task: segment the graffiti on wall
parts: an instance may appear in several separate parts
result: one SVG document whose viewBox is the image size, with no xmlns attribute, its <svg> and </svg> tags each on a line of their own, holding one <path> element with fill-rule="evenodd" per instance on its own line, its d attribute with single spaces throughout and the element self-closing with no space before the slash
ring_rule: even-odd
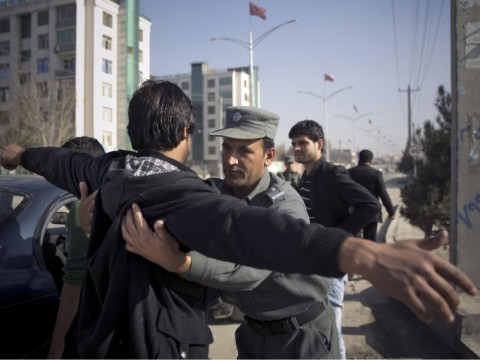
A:
<svg viewBox="0 0 480 360">
<path fill-rule="evenodd" d="M 473 162 L 480 159 L 480 120 L 478 120 L 478 117 L 473 118 L 467 115 L 466 126 L 460 129 L 459 133 L 460 137 L 460 141 L 462 142 L 468 141 L 468 161 Z"/>
<path fill-rule="evenodd" d="M 473 225 L 471 215 L 474 215 L 474 217 L 480 215 L 480 193 L 477 193 L 473 198 L 472 200 L 467 203 L 463 205 L 463 211 L 461 211 L 457 212 L 457 223 L 460 222 L 467 226 L 468 229 L 472 229 L 474 224 Z"/>
</svg>

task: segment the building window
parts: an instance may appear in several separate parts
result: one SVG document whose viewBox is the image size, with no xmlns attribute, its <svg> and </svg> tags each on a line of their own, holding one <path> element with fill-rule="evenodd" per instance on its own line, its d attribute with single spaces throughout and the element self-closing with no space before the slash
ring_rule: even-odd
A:
<svg viewBox="0 0 480 360">
<path fill-rule="evenodd" d="M 10 19 L 8 18 L 4 19 L 1 19 L 0 22 L 0 33 L 9 33 L 10 31 Z"/>
<path fill-rule="evenodd" d="M 76 69 L 76 63 L 75 58 L 69 58 L 63 60 L 63 69 L 70 72 L 74 73 Z"/>
<path fill-rule="evenodd" d="M 10 71 L 10 65 L 8 64 L 0 64 L 0 78 L 4 79 L 9 77 Z"/>
<path fill-rule="evenodd" d="M 71 4 L 73 5 L 68 5 L 59 7 L 58 6 L 56 15 L 57 17 L 57 26 L 62 27 L 71 26 L 75 25 L 76 15 L 76 9 L 75 4 Z"/>
<path fill-rule="evenodd" d="M 224 99 L 232 99 L 232 93 L 231 89 L 229 90 L 220 90 L 219 93 L 220 97 L 222 97 Z"/>
<path fill-rule="evenodd" d="M 232 85 L 232 78 L 230 77 L 223 77 L 219 79 L 219 84 L 220 86 L 225 85 Z"/>
<path fill-rule="evenodd" d="M 208 88 L 212 88 L 215 87 L 215 79 L 208 79 L 207 82 L 207 86 Z"/>
<path fill-rule="evenodd" d="M 48 25 L 49 21 L 49 14 L 48 10 L 44 10 L 46 11 L 42 11 L 38 12 L 37 17 L 37 22 L 38 26 L 41 26 Z"/>
<path fill-rule="evenodd" d="M 141 29 L 139 29 L 139 42 L 143 42 L 143 30 Z"/>
<path fill-rule="evenodd" d="M 246 92 L 244 95 L 244 100 L 247 101 L 248 101 L 248 95 Z"/>
<path fill-rule="evenodd" d="M 182 82 L 181 85 L 181 89 L 185 91 L 185 90 L 189 90 L 189 83 L 187 82 Z"/>
<path fill-rule="evenodd" d="M 29 14 L 30 15 L 25 15 L 20 17 L 21 25 L 21 38 L 25 39 L 26 38 L 30 38 L 31 36 L 31 15 Z"/>
<path fill-rule="evenodd" d="M 216 127 L 216 123 L 215 119 L 208 119 L 208 128 L 214 128 Z"/>
<path fill-rule="evenodd" d="M 248 87 L 247 80 L 244 80 L 244 86 L 246 89 L 247 85 Z"/>
<path fill-rule="evenodd" d="M 215 106 L 208 106 L 207 111 L 208 114 L 210 115 L 215 114 Z"/>
<path fill-rule="evenodd" d="M 105 12 L 103 12 L 103 25 L 108 27 L 111 28 L 113 27 L 113 17 L 112 15 Z"/>
<path fill-rule="evenodd" d="M 208 141 L 211 142 L 213 142 L 217 140 L 217 137 L 210 135 L 208 137 Z"/>
<path fill-rule="evenodd" d="M 104 131 L 103 133 L 102 131 L 102 140 L 101 142 L 104 147 L 111 147 L 112 145 L 112 134 L 113 133 Z"/>
<path fill-rule="evenodd" d="M 9 78 L 10 74 L 10 65 L 8 64 L 0 64 L 0 78 L 3 79 Z"/>
<path fill-rule="evenodd" d="M 107 74 L 112 74 L 112 61 L 107 59 L 102 59 L 102 71 Z"/>
<path fill-rule="evenodd" d="M 143 51 L 141 50 L 139 50 L 139 63 L 143 63 Z"/>
<path fill-rule="evenodd" d="M 103 84 L 102 82 L 102 96 L 108 98 L 112 98 L 112 85 L 104 82 Z"/>
<path fill-rule="evenodd" d="M 19 76 L 20 84 L 23 85 L 29 82 L 30 80 L 30 74 L 28 73 L 23 73 L 19 74 Z"/>
<path fill-rule="evenodd" d="M 208 149 L 208 154 L 211 155 L 216 155 L 216 151 L 217 147 L 213 146 L 209 146 Z"/>
<path fill-rule="evenodd" d="M 108 36 L 104 35 L 103 34 L 102 42 L 102 46 L 103 48 L 108 50 L 112 50 L 112 38 Z"/>
<path fill-rule="evenodd" d="M 0 112 L 0 125 L 8 125 L 10 123 L 9 116 L 8 112 L 4 111 Z"/>
<path fill-rule="evenodd" d="M 103 117 L 103 122 L 110 123 L 112 123 L 112 109 L 110 108 L 105 107 L 101 110 L 103 111 L 102 119 Z"/>
<path fill-rule="evenodd" d="M 3 103 L 8 102 L 10 98 L 10 91 L 9 87 L 0 87 L 0 102 Z"/>
<path fill-rule="evenodd" d="M 70 29 L 66 30 L 62 30 L 57 32 L 57 45 L 70 45 L 75 44 L 75 30 L 73 29 Z"/>
<path fill-rule="evenodd" d="M 0 56 L 8 56 L 10 53 L 10 42 L 8 41 L 0 41 Z"/>
<path fill-rule="evenodd" d="M 37 73 L 40 74 L 44 73 L 48 73 L 49 69 L 48 68 L 48 58 L 44 58 L 42 59 L 37 59 Z"/>
<path fill-rule="evenodd" d="M 24 50 L 22 51 L 21 52 L 21 61 L 23 62 L 30 61 L 31 59 L 31 50 Z"/>
<path fill-rule="evenodd" d="M 40 97 L 48 97 L 48 92 L 49 94 L 47 82 L 40 82 L 42 83 L 37 83 L 37 92 Z"/>
<path fill-rule="evenodd" d="M 213 92 L 209 92 L 207 95 L 207 101 L 215 101 L 215 93 Z"/>
<path fill-rule="evenodd" d="M 38 35 L 38 48 L 41 49 L 48 49 L 49 47 L 49 39 L 48 34 Z"/>
</svg>

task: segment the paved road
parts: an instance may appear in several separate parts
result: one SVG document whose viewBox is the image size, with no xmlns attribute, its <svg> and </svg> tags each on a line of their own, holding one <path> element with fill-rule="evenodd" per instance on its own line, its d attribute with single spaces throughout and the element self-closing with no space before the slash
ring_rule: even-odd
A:
<svg viewBox="0 0 480 360">
<path fill-rule="evenodd" d="M 442 343 L 429 328 L 415 317 L 404 305 L 384 295 L 374 288 L 366 281 L 355 275 L 347 284 L 345 294 L 345 306 L 343 320 L 343 329 L 347 352 L 347 358 L 355 359 L 372 358 L 388 358 L 443 359 L 459 357 Z M 239 324 L 225 320 L 212 323 L 211 328 L 214 334 L 215 341 L 210 351 L 210 359 L 234 359 L 237 355 L 234 339 L 234 332 Z M 411 227 L 405 219 L 400 217 L 397 211 L 397 218 L 391 223 L 387 223 L 389 229 L 385 232 L 386 242 L 397 241 L 408 238 L 417 237 L 422 237 L 423 233 L 418 229 Z M 385 178 L 388 191 L 394 204 L 400 204 L 400 187 L 406 180 L 399 174 L 387 174 Z"/>
</svg>

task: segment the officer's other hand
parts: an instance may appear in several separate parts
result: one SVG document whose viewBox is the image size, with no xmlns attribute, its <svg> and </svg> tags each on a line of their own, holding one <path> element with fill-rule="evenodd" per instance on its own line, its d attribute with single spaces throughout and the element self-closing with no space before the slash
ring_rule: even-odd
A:
<svg viewBox="0 0 480 360">
<path fill-rule="evenodd" d="M 80 194 L 79 215 L 79 222 L 81 227 L 84 232 L 91 233 L 91 227 L 93 215 L 95 200 L 98 190 L 94 191 L 92 194 L 88 195 L 88 185 L 84 182 L 80 182 L 79 185 Z"/>
<path fill-rule="evenodd" d="M 24 149 L 14 144 L 10 144 L 0 149 L 0 165 L 8 170 L 14 170 L 20 165 L 20 161 L 21 155 L 24 151 Z"/>
</svg>

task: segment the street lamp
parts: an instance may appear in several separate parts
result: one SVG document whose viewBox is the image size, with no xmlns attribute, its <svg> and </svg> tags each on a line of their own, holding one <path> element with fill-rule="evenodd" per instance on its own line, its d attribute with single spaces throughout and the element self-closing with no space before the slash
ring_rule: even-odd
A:
<svg viewBox="0 0 480 360">
<path fill-rule="evenodd" d="M 253 103 L 256 98 L 254 95 L 254 74 L 253 49 L 261 42 L 270 34 L 281 27 L 296 22 L 296 19 L 292 19 L 276 26 L 265 32 L 253 40 L 253 35 L 250 27 L 249 34 L 249 42 L 246 41 L 232 38 L 224 37 L 216 37 L 209 39 L 212 41 L 220 40 L 224 40 L 232 42 L 237 44 L 245 48 L 249 51 L 249 59 L 250 77 L 251 75 L 250 83 L 251 105 L 254 106 L 258 105 Z"/>
<path fill-rule="evenodd" d="M 340 89 L 334 92 L 324 96 L 314 93 L 306 91 L 298 91 L 298 93 L 300 93 L 310 95 L 315 97 L 323 101 L 324 105 L 325 123 L 325 135 L 324 133 L 325 142 L 324 146 L 326 150 L 326 160 L 329 161 L 330 159 L 330 153 L 328 143 L 329 139 L 328 134 L 328 106 L 327 104 L 329 99 L 330 99 L 337 94 L 343 91 L 354 88 L 352 86 L 348 86 Z"/>
<path fill-rule="evenodd" d="M 356 142 L 356 136 L 355 125 L 357 121 L 366 116 L 373 114 L 373 112 L 368 112 L 370 113 L 366 113 L 356 116 L 352 117 L 343 115 L 338 115 L 338 114 L 335 116 L 347 119 L 353 122 L 353 144 L 355 155 L 357 151 Z"/>
<path fill-rule="evenodd" d="M 372 129 L 367 129 L 359 127 L 357 129 L 361 130 L 367 133 L 368 140 L 374 136 L 371 135 L 374 131 L 379 129 L 385 126 L 383 124 Z M 368 141 L 368 145 L 370 148 L 370 141 Z"/>
</svg>

